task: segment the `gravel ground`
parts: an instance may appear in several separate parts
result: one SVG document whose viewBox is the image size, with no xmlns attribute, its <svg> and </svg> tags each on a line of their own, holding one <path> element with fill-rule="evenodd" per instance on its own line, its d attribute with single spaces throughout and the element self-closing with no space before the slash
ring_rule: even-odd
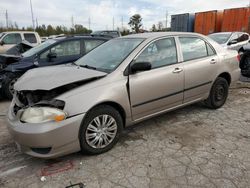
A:
<svg viewBox="0 0 250 188">
<path fill-rule="evenodd" d="M 0 101 L 0 187 L 23 187 L 27 188 L 44 187 L 62 187 L 81 182 L 85 184 L 87 188 L 109 187 L 128 187 L 145 188 L 150 187 L 154 188 L 167 187 L 207 187 L 211 188 L 216 187 L 249 187 L 250 183 L 250 117 L 249 113 L 250 109 L 250 83 L 238 83 L 230 89 L 230 93 L 227 103 L 221 108 L 217 110 L 211 110 L 204 107 L 200 104 L 192 105 L 143 122 L 125 131 L 119 143 L 109 152 L 96 156 L 88 156 L 77 153 L 53 160 L 46 160 L 34 158 L 21 153 L 17 150 L 13 141 L 7 131 L 4 115 L 9 104 L 9 102 Z"/>
</svg>

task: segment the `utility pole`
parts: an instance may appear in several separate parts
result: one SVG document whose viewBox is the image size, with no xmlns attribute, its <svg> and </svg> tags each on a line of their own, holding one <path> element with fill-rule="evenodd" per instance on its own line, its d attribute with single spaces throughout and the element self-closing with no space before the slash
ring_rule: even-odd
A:
<svg viewBox="0 0 250 188">
<path fill-rule="evenodd" d="M 74 27 L 74 18 L 72 14 L 71 19 L 71 23 L 73 29 Z"/>
<path fill-rule="evenodd" d="M 36 26 L 38 29 L 38 19 L 36 17 Z"/>
<path fill-rule="evenodd" d="M 6 20 L 6 27 L 8 31 L 8 12 L 7 9 L 5 14 Z"/>
<path fill-rule="evenodd" d="M 123 29 L 123 15 L 121 18 L 122 26 L 122 31 Z"/>
<path fill-rule="evenodd" d="M 89 16 L 88 21 L 89 29 L 90 31 L 91 24 L 91 20 Z"/>
<path fill-rule="evenodd" d="M 166 28 L 167 30 L 168 20 L 168 10 L 166 10 Z"/>
<path fill-rule="evenodd" d="M 114 15 L 113 17 L 113 31 L 114 29 Z"/>
<path fill-rule="evenodd" d="M 35 22 L 34 18 L 32 5 L 32 1 L 30 0 L 30 6 L 31 10 L 32 22 L 34 32 L 35 30 L 35 23 L 33 22 Z"/>
</svg>

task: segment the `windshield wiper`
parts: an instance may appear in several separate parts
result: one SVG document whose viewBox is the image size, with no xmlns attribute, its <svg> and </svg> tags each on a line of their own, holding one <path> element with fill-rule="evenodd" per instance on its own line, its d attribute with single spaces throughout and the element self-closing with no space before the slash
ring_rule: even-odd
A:
<svg viewBox="0 0 250 188">
<path fill-rule="evenodd" d="M 80 67 L 84 67 L 84 68 L 96 70 L 98 68 L 87 65 L 80 65 Z"/>
</svg>

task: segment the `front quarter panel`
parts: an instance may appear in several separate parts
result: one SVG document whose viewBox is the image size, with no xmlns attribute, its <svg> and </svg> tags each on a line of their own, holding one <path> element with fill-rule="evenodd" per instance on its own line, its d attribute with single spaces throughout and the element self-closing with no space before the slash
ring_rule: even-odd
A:
<svg viewBox="0 0 250 188">
<path fill-rule="evenodd" d="M 80 87 L 64 94 L 56 98 L 65 101 L 65 106 L 64 111 L 69 114 L 67 115 L 69 116 L 73 116 L 79 114 L 88 112 L 91 109 L 95 106 L 99 105 L 103 103 L 112 102 L 117 104 L 121 106 L 126 114 L 126 118 L 128 119 L 131 117 L 130 104 L 126 85 L 127 83 L 127 77 L 122 78 L 122 79 L 104 84 L 100 84 L 97 86 L 93 88 L 86 89 L 85 86 Z"/>
</svg>

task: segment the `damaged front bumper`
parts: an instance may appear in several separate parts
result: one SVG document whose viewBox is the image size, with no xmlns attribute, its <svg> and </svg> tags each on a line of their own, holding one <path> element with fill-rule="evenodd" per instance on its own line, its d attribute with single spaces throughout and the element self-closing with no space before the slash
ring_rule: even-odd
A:
<svg viewBox="0 0 250 188">
<path fill-rule="evenodd" d="M 36 123 L 37 124 L 29 123 L 24 123 L 20 121 L 20 117 L 14 113 L 14 101 L 9 110 L 7 119 L 9 131 L 17 145 L 21 150 L 23 152 L 29 155 L 41 158 L 54 158 L 79 151 L 80 151 L 80 145 L 78 137 L 79 133 L 80 126 L 85 114 L 75 115 L 77 116 L 69 117 L 62 121 L 58 122 Z"/>
</svg>

